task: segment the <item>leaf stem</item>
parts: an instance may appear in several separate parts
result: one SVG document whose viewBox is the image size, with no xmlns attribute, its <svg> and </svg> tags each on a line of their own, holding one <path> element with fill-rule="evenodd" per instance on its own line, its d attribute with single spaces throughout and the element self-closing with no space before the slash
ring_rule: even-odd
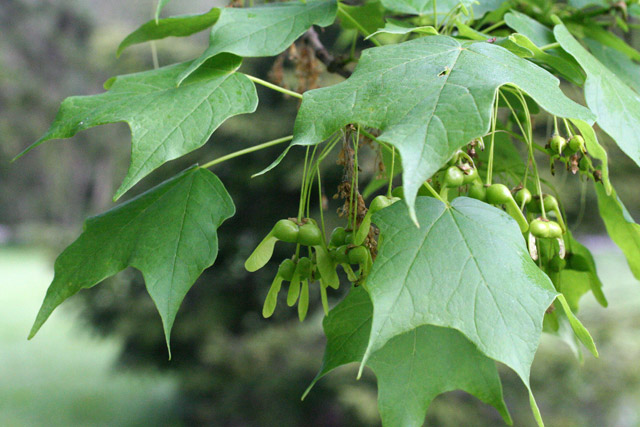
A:
<svg viewBox="0 0 640 427">
<path fill-rule="evenodd" d="M 499 88 L 495 95 L 494 106 L 492 117 L 491 137 L 490 146 L 488 166 L 487 176 L 487 180 L 486 184 L 491 186 L 493 175 L 494 153 L 495 131 L 497 122 L 497 118 L 499 105 Z"/>
<path fill-rule="evenodd" d="M 319 201 L 319 205 L 321 224 L 323 236 L 323 241 L 326 234 L 323 212 L 323 206 L 322 187 L 321 180 L 320 167 L 316 168 L 317 175 L 318 189 Z"/>
<path fill-rule="evenodd" d="M 253 152 L 257 151 L 289 141 L 293 140 L 293 135 L 292 135 L 266 142 L 258 145 L 234 152 L 211 161 L 199 167 L 203 168 L 208 168 L 228 160 Z"/>
<path fill-rule="evenodd" d="M 300 99 L 304 98 L 302 95 L 296 92 L 289 90 L 266 81 L 248 74 L 245 74 L 245 76 L 255 83 L 256 83 L 271 89 L 293 97 Z"/>
<path fill-rule="evenodd" d="M 573 135 L 573 133 L 571 127 L 566 118 L 562 118 L 564 124 L 568 135 L 570 137 L 574 136 Z"/>
<path fill-rule="evenodd" d="M 487 29 L 482 30 L 482 33 L 486 34 L 505 24 L 505 22 L 506 21 L 502 20 L 498 22 L 486 28 Z"/>
<path fill-rule="evenodd" d="M 395 164 L 395 149 L 396 148 L 392 147 L 392 153 L 391 170 L 389 174 L 389 180 L 387 196 L 390 198 L 392 197 L 392 187 L 394 174 Z"/>
<path fill-rule="evenodd" d="M 434 27 L 436 30 L 437 32 L 438 27 L 437 8 L 437 1 L 435 0 L 433 0 L 433 11 Z"/>
<path fill-rule="evenodd" d="M 543 51 L 560 47 L 560 43 L 556 42 L 555 42 L 543 46 L 538 48 Z"/>
<path fill-rule="evenodd" d="M 446 205 L 448 205 L 448 202 L 443 199 L 427 181 L 426 180 L 423 184 L 424 187 L 437 199 Z"/>
<path fill-rule="evenodd" d="M 353 24 L 360 33 L 366 37 L 371 36 L 371 33 L 364 28 L 360 23 L 347 12 L 341 2 L 338 2 L 338 10 L 341 15 L 352 24 Z M 369 39 L 372 43 L 378 47 L 380 47 L 383 45 L 374 37 L 370 37 Z"/>
<path fill-rule="evenodd" d="M 310 146 L 307 146 L 305 154 L 305 158 L 304 165 L 302 180 L 301 188 L 301 192 L 299 205 L 299 209 L 297 218 L 299 222 L 300 222 L 304 213 L 304 203 L 306 200 L 305 194 L 306 186 L 306 177 L 308 172 L 309 150 Z"/>
<path fill-rule="evenodd" d="M 537 191 L 540 199 L 540 203 L 542 215 L 542 219 L 547 219 L 546 213 L 544 205 L 544 200 L 539 173 L 533 152 L 533 144 L 532 127 L 530 119 L 530 114 L 526 100 L 524 96 L 519 88 L 517 88 L 517 95 L 519 99 L 522 104 L 527 120 L 528 129 L 527 139 L 529 147 L 529 155 L 530 155 L 533 168 L 534 176 L 536 181 Z"/>
</svg>

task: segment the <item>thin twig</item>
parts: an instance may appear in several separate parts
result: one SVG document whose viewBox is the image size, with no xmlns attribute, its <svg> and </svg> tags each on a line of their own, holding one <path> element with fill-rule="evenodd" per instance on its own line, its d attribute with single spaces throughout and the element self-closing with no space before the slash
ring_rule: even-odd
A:
<svg viewBox="0 0 640 427">
<path fill-rule="evenodd" d="M 304 38 L 312 49 L 314 50 L 316 56 L 326 67 L 328 72 L 335 73 L 347 78 L 351 76 L 352 72 L 344 68 L 345 62 L 336 59 L 325 47 L 320 40 L 318 34 L 312 26 L 305 34 Z"/>
</svg>

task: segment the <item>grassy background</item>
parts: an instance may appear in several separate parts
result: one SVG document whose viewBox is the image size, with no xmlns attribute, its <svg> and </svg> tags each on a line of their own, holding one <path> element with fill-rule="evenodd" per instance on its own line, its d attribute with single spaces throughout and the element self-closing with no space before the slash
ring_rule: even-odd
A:
<svg viewBox="0 0 640 427">
<path fill-rule="evenodd" d="M 167 374 L 114 371 L 113 366 L 121 344 L 113 339 L 99 339 L 90 335 L 73 311 L 73 305 L 64 305 L 54 313 L 42 330 L 31 342 L 26 337 L 52 276 L 52 261 L 43 251 L 23 248 L 0 248 L 0 404 L 0 426 L 60 425 L 68 426 L 133 425 L 148 424 L 177 425 L 172 418 L 176 383 Z"/>
<path fill-rule="evenodd" d="M 117 340 L 96 338 L 80 322 L 72 300 L 56 311 L 32 342 L 25 339 L 52 275 L 52 258 L 44 251 L 32 248 L 0 247 L 0 293 L 2 300 L 0 315 L 0 426 L 177 425 L 177 380 L 165 373 L 142 371 L 127 372 L 113 368 L 121 345 Z M 598 306 L 590 294 L 583 301 L 580 316 L 595 338 L 601 354 L 600 360 L 586 354 L 582 367 L 564 344 L 554 337 L 544 336 L 533 367 L 532 379 L 534 390 L 548 426 L 595 426 L 640 427 L 640 285 L 631 275 L 621 254 L 606 238 L 594 238 L 585 240 L 594 253 L 610 304 L 608 310 Z M 513 374 L 504 369 L 502 373 L 505 389 L 505 397 L 518 426 L 532 424 L 522 386 Z M 471 425 L 478 422 L 468 418 L 469 414 L 449 406 L 450 401 L 443 396 L 432 404 L 429 423 L 440 426 Z"/>
</svg>

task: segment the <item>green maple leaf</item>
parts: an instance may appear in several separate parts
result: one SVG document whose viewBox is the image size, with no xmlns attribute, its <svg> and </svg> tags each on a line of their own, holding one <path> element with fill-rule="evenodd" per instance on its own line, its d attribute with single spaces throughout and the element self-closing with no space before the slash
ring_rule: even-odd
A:
<svg viewBox="0 0 640 427">
<path fill-rule="evenodd" d="M 597 355 L 592 338 L 571 312 L 563 296 L 556 292 L 550 280 L 532 261 L 521 233 L 515 221 L 503 211 L 476 200 L 464 197 L 456 198 L 449 207 L 432 197 L 419 197 L 415 208 L 422 226 L 418 230 L 398 204 L 378 212 L 373 220 L 381 230 L 382 245 L 366 284 L 374 306 L 374 315 L 369 343 L 363 361 L 394 337 L 426 324 L 452 328 L 460 331 L 484 354 L 511 367 L 528 387 L 530 368 L 540 337 L 544 313 L 555 298 L 565 307 L 575 333 L 590 351 Z"/>
<path fill-rule="evenodd" d="M 394 338 L 369 358 L 367 364 L 376 374 L 378 381 L 378 403 L 383 425 L 422 426 L 431 401 L 439 394 L 458 389 L 467 391 L 498 410 L 508 424 L 512 423 L 502 396 L 502 389 L 495 362 L 480 353 L 472 343 L 456 330 L 432 326 L 422 326 Z M 332 310 L 323 322 L 327 343 L 322 368 L 310 386 L 305 395 L 318 380 L 339 366 L 361 360 L 366 349 L 372 322 L 373 307 L 366 291 L 360 286 L 351 290 L 345 299 Z"/>
<path fill-rule="evenodd" d="M 87 220 L 82 235 L 61 253 L 55 263 L 55 274 L 29 336 L 33 337 L 57 306 L 82 289 L 91 287 L 131 265 L 142 272 L 147 288 L 161 316 L 168 346 L 172 326 L 177 312 L 184 297 L 202 271 L 214 263 L 218 250 L 217 228 L 236 212 L 233 202 L 220 180 L 207 169 L 192 168 L 156 186 L 145 193 L 105 213 Z"/>
<path fill-rule="evenodd" d="M 594 117 L 590 111 L 567 98 L 558 87 L 559 81 L 545 70 L 491 43 L 477 42 L 462 42 L 447 36 L 430 36 L 395 45 L 365 50 L 353 75 L 342 83 L 329 87 L 306 92 L 295 124 L 293 145 L 316 145 L 350 122 L 382 130 L 378 139 L 398 147 L 402 160 L 404 189 L 407 203 L 413 216 L 413 204 L 419 187 L 450 158 L 453 152 L 473 139 L 486 134 L 489 130 L 492 105 L 499 87 L 508 84 L 518 86 L 546 110 L 560 117 L 579 118 L 590 122 Z"/>
<path fill-rule="evenodd" d="M 433 16 L 433 4 L 434 0 L 381 0 L 385 8 L 393 12 L 399 13 Z M 436 5 L 436 10 L 439 17 L 447 14 L 460 3 L 464 4 L 464 7 L 471 8 L 474 2 L 470 0 L 466 0 L 462 1 L 458 0 L 437 0 Z"/>
<path fill-rule="evenodd" d="M 306 2 L 297 1 L 268 4 L 247 8 L 228 8 L 222 9 L 218 20 L 211 31 L 209 48 L 177 77 L 180 83 L 210 58 L 224 52 L 230 53 L 244 57 L 274 56 L 285 50 L 299 37 L 313 25 L 325 27 L 333 23 L 335 19 L 337 10 L 337 3 L 333 0 L 311 0 Z"/>
<path fill-rule="evenodd" d="M 203 30 L 214 24 L 218 19 L 220 12 L 220 8 L 213 8 L 208 13 L 197 15 L 185 15 L 166 18 L 160 20 L 156 19 L 148 21 L 126 37 L 121 43 L 117 50 L 117 57 L 128 47 L 132 45 L 148 41 L 161 39 L 172 36 L 175 37 L 183 37 L 188 36 Z"/>
<path fill-rule="evenodd" d="M 599 211 L 604 222 L 609 236 L 620 248 L 623 252 L 626 258 L 632 272 L 636 279 L 640 280 L 640 227 L 631 216 L 626 208 L 613 189 L 608 195 L 603 185 L 595 184 L 596 194 L 597 194 Z"/>
<path fill-rule="evenodd" d="M 534 61 L 548 65 L 568 80 L 578 85 L 584 84 L 584 75 L 580 67 L 571 55 L 560 49 L 541 50 L 540 47 L 550 45 L 556 42 L 553 32 L 547 27 L 525 14 L 515 11 L 511 11 L 504 16 L 505 23 L 520 34 L 512 35 L 518 43 L 532 51 Z"/>
<path fill-rule="evenodd" d="M 131 128 L 132 136 L 131 162 L 127 175 L 115 195 L 117 199 L 139 181 L 162 164 L 188 153 L 204 145 L 218 126 L 231 116 L 255 111 L 258 100 L 254 84 L 244 75 L 235 72 L 241 63 L 241 59 L 232 55 L 221 55 L 209 61 L 178 88 L 175 84 L 175 79 L 189 64 L 183 63 L 144 72 L 116 77 L 105 84 L 109 92 L 91 96 L 69 97 L 63 102 L 53 123 L 45 134 L 22 153 L 18 157 L 48 140 L 71 137 L 81 130 L 108 123 L 127 122 Z"/>
<path fill-rule="evenodd" d="M 586 38 L 584 40 L 593 55 L 610 70 L 616 74 L 624 83 L 636 91 L 636 93 L 640 93 L 640 66 L 623 53 L 618 50 L 592 39 Z"/>
<path fill-rule="evenodd" d="M 633 160 L 640 166 L 640 146 L 637 137 L 640 132 L 640 95 L 634 91 L 621 80 L 611 71 L 601 63 L 576 41 L 564 25 L 557 25 L 554 29 L 555 36 L 562 47 L 576 59 L 586 72 L 587 76 L 584 88 L 584 92 L 587 104 L 596 115 L 599 126 L 616 141 L 617 145 Z"/>
<path fill-rule="evenodd" d="M 602 290 L 603 285 L 598 275 L 595 261 L 589 249 L 576 240 L 569 231 L 565 236 L 566 248 L 568 253 L 567 268 L 561 272 L 569 275 L 572 277 L 566 277 L 561 274 L 559 284 L 555 287 L 566 296 L 568 304 L 574 312 L 578 310 L 578 303 L 580 298 L 590 289 L 598 303 L 604 307 L 608 307 L 608 302 Z"/>
</svg>

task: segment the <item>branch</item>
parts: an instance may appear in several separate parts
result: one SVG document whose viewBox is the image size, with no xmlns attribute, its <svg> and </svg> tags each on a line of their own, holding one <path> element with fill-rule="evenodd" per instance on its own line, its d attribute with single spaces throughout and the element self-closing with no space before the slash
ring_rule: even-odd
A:
<svg viewBox="0 0 640 427">
<path fill-rule="evenodd" d="M 346 78 L 350 77 L 352 73 L 345 68 L 346 63 L 343 61 L 335 58 L 325 47 L 320 40 L 318 34 L 312 26 L 305 34 L 304 37 L 305 41 L 311 46 L 314 51 L 316 56 L 326 67 L 328 72 L 336 73 Z"/>
</svg>

